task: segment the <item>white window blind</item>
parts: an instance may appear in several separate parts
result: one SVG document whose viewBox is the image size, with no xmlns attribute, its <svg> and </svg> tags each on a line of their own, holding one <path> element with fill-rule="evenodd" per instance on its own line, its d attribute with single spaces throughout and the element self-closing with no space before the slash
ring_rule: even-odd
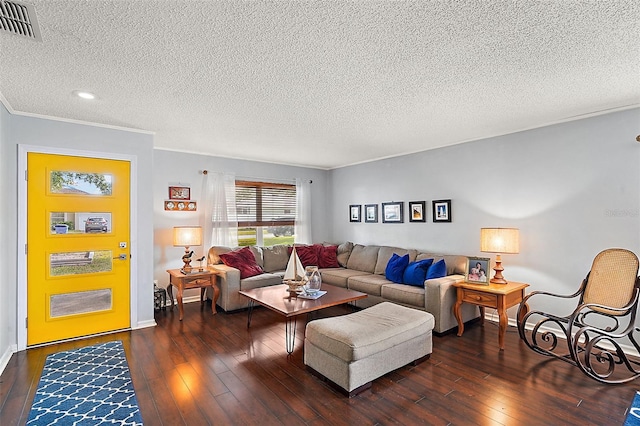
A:
<svg viewBox="0 0 640 426">
<path fill-rule="evenodd" d="M 236 180 L 236 204 L 239 227 L 246 227 L 288 225 L 294 225 L 296 216 L 296 186 L 291 184 L 245 181 Z"/>
</svg>

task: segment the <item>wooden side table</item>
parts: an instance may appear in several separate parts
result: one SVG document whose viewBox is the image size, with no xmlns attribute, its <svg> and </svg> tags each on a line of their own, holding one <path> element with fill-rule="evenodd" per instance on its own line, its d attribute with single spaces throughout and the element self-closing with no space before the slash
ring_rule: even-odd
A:
<svg viewBox="0 0 640 426">
<path fill-rule="evenodd" d="M 507 284 L 493 284 L 485 285 L 473 284 L 465 282 L 458 282 L 453 284 L 457 289 L 457 300 L 453 308 L 453 312 L 458 322 L 458 331 L 457 336 L 462 336 L 464 329 L 464 324 L 461 316 L 460 309 L 461 303 L 469 303 L 479 306 L 481 315 L 481 325 L 484 326 L 485 307 L 497 309 L 499 317 L 499 344 L 500 350 L 504 350 L 504 339 L 508 323 L 507 309 L 520 303 L 523 299 L 525 295 L 525 290 L 530 284 L 515 282 L 510 282 Z M 528 312 L 529 308 L 525 304 L 525 308 L 520 313 L 519 321 Z"/>
<path fill-rule="evenodd" d="M 183 291 L 186 289 L 197 288 L 201 288 L 201 304 L 204 304 L 204 297 L 206 288 L 211 287 L 213 292 L 212 313 L 216 315 L 216 304 L 220 292 L 216 282 L 217 272 L 207 269 L 201 272 L 185 274 L 179 269 L 171 269 L 166 271 L 170 274 L 170 283 L 167 289 L 171 302 L 171 310 L 173 310 L 174 303 L 172 287 L 177 287 L 177 301 L 179 313 L 179 319 L 183 321 Z"/>
</svg>

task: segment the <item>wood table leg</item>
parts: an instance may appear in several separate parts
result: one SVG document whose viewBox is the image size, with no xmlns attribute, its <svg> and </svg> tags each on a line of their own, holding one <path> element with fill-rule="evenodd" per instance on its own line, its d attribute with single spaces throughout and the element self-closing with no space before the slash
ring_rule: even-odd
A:
<svg viewBox="0 0 640 426">
<path fill-rule="evenodd" d="M 508 322 L 508 318 L 505 304 L 504 297 L 499 297 L 498 302 L 498 307 L 497 309 L 499 317 L 499 348 L 502 352 L 505 347 L 505 336 L 507 328 Z"/>
<path fill-rule="evenodd" d="M 167 287 L 167 292 L 169 296 L 171 304 L 171 307 L 170 309 L 172 312 L 174 305 L 173 290 L 172 292 L 173 286 L 172 284 L 171 281 Z"/>
<path fill-rule="evenodd" d="M 458 329 L 457 336 L 462 336 L 464 331 L 464 324 L 462 320 L 460 309 L 460 307 L 462 303 L 462 291 L 459 287 L 457 290 L 457 294 L 458 294 L 457 300 L 453 308 L 453 312 L 456 319 L 458 323 Z"/>
<path fill-rule="evenodd" d="M 177 300 L 179 315 L 179 320 L 182 321 L 183 319 L 184 312 L 183 305 L 183 293 L 182 284 L 178 286 L 177 296 Z"/>
</svg>

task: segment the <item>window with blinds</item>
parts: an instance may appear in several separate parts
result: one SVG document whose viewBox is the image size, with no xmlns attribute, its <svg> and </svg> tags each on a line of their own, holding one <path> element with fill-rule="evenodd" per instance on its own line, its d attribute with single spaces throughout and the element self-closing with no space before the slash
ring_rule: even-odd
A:
<svg viewBox="0 0 640 426">
<path fill-rule="evenodd" d="M 272 238 L 283 237 L 289 237 L 293 243 L 293 232 L 296 214 L 296 186 L 291 184 L 247 181 L 236 180 L 236 207 L 239 232 L 239 241 L 240 245 L 256 244 L 265 246 L 275 244 L 289 243 L 289 241 L 272 240 Z M 245 231 L 252 228 L 251 235 L 241 235 L 243 227 Z"/>
</svg>

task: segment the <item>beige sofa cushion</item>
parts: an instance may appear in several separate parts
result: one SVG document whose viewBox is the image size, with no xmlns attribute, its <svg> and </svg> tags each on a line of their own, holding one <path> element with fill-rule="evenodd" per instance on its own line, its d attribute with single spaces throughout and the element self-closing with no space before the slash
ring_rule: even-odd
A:
<svg viewBox="0 0 640 426">
<path fill-rule="evenodd" d="M 254 276 L 243 279 L 240 280 L 240 290 L 248 290 L 260 287 L 282 284 L 282 278 L 276 274 L 265 273 L 258 275 Z M 283 295 L 284 298 L 284 292 Z"/>
<path fill-rule="evenodd" d="M 351 253 L 353 248 L 353 243 L 347 241 L 347 242 L 338 245 L 337 253 L 337 257 L 338 263 L 341 267 L 346 267 Z M 330 244 L 324 244 L 327 245 L 332 245 Z"/>
<path fill-rule="evenodd" d="M 374 273 L 384 275 L 388 263 L 390 259 L 394 253 L 400 256 L 404 256 L 405 254 L 409 254 L 409 262 L 414 262 L 418 253 L 417 250 L 411 249 L 406 249 L 395 247 L 385 246 L 381 246 L 378 255 Z"/>
<path fill-rule="evenodd" d="M 251 246 L 249 247 L 255 258 L 257 264 L 262 268 L 263 268 L 264 264 L 263 259 L 263 255 L 262 248 L 258 246 Z M 237 248 L 241 248 L 243 247 L 239 247 Z"/>
<path fill-rule="evenodd" d="M 465 273 L 467 257 L 458 255 L 443 255 L 439 254 L 419 252 L 415 260 L 417 261 L 430 258 L 434 259 L 434 263 L 444 258 L 447 269 L 446 275 L 460 274 L 464 275 Z"/>
<path fill-rule="evenodd" d="M 402 304 L 424 308 L 425 304 L 425 288 L 409 285 L 391 283 L 383 285 L 381 289 L 381 295 L 384 299 Z"/>
<path fill-rule="evenodd" d="M 284 270 L 286 269 L 289 257 L 288 250 L 288 246 L 284 245 L 276 245 L 269 247 L 263 247 L 262 251 L 264 263 L 263 268 L 265 272 L 271 272 Z"/>
<path fill-rule="evenodd" d="M 347 362 L 351 362 L 366 358 L 373 355 L 422 335 L 429 334 L 435 325 L 434 316 L 426 312 L 401 306 L 388 302 L 384 302 L 363 310 L 348 315 L 323 319 L 309 322 L 306 327 L 305 338 L 311 343 L 321 349 Z"/>
<path fill-rule="evenodd" d="M 374 273 L 380 247 L 375 245 L 364 246 L 359 244 L 355 244 L 348 259 L 347 268 L 349 269 L 371 273 Z"/>
<path fill-rule="evenodd" d="M 367 275 L 355 276 L 349 278 L 348 283 L 349 289 L 366 293 L 370 295 L 377 296 L 381 296 L 381 289 L 383 285 L 393 283 L 388 280 L 382 275 L 372 274 Z"/>
<path fill-rule="evenodd" d="M 369 276 L 370 274 L 365 272 L 354 270 L 347 269 L 343 268 L 330 268 L 326 269 L 321 269 L 320 271 L 323 283 L 345 288 L 347 287 L 349 278 L 356 276 L 363 276 L 361 275 Z"/>
</svg>

